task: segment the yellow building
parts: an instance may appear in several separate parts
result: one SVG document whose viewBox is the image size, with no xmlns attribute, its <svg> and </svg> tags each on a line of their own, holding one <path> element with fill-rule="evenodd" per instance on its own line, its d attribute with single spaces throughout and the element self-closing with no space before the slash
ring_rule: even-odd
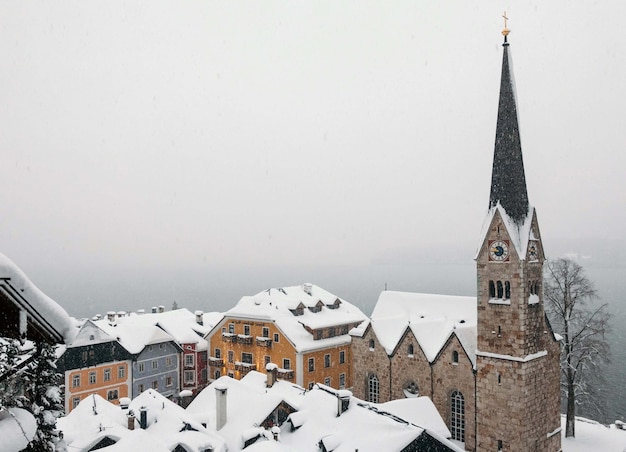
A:
<svg viewBox="0 0 626 452">
<path fill-rule="evenodd" d="M 206 337 L 209 342 L 209 375 L 212 380 L 226 374 L 238 379 L 251 370 L 265 372 L 265 367 L 269 362 L 278 365 L 278 378 L 292 381 L 304 387 L 312 387 L 314 383 L 322 383 L 335 388 L 348 388 L 353 386 L 352 360 L 349 331 L 367 318 L 357 307 L 312 284 L 265 290 L 257 295 L 243 297 L 236 306 L 225 313 L 224 317 Z"/>
</svg>

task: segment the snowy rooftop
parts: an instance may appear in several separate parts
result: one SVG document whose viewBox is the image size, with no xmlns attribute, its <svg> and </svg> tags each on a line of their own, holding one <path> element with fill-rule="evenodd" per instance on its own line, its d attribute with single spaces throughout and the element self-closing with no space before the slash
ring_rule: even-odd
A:
<svg viewBox="0 0 626 452">
<path fill-rule="evenodd" d="M 11 286 L 19 292 L 14 297 L 25 301 L 25 306 L 21 306 L 21 309 L 27 309 L 29 317 L 37 316 L 39 321 L 51 328 L 66 341 L 64 342 L 69 344 L 78 330 L 78 324 L 77 320 L 69 316 L 67 312 L 56 302 L 42 292 L 39 288 L 34 285 L 21 269 L 7 257 L 0 253 L 0 279 L 8 279 Z"/>
<path fill-rule="evenodd" d="M 311 330 L 360 323 L 367 318 L 359 308 L 329 292 L 317 286 L 310 284 L 305 285 L 269 289 L 252 296 L 246 296 L 241 299 L 236 306 L 225 313 L 225 317 L 233 317 L 273 321 L 293 344 L 297 351 L 304 351 L 332 345 L 339 345 L 350 341 L 349 335 L 337 332 L 335 337 L 317 340 L 304 328 L 308 326 Z M 302 315 L 296 315 L 291 311 L 302 307 Z M 313 312 L 310 308 L 320 307 L 319 312 Z"/>
<path fill-rule="evenodd" d="M 106 436 L 117 442 L 105 450 L 127 451 L 131 450 L 170 451 L 180 444 L 188 450 L 203 450 L 210 447 L 217 452 L 226 452 L 225 442 L 219 434 L 205 428 L 181 407 L 151 389 L 141 394 L 131 402 L 128 410 L 124 410 L 97 395 L 93 395 L 81 401 L 79 405 L 65 417 L 58 419 L 57 427 L 64 432 L 65 441 L 70 450 L 89 450 Z M 146 408 L 147 416 L 147 429 L 143 430 L 139 428 L 140 409 Z M 131 411 L 136 415 L 135 430 L 128 430 L 127 415 Z"/>
<path fill-rule="evenodd" d="M 429 361 L 433 361 L 452 334 L 456 334 L 474 365 L 477 336 L 477 321 L 476 298 L 459 296 L 428 294 L 388 291 L 383 291 L 380 296 L 371 317 L 371 325 L 377 338 L 388 354 L 392 354 L 407 328 L 410 328 Z M 367 322 L 350 333 L 354 335 L 362 334 Z"/>
<path fill-rule="evenodd" d="M 176 342 L 173 337 L 157 326 L 149 323 L 143 324 L 133 322 L 133 317 L 124 317 L 116 319 L 113 323 L 106 319 L 99 320 L 92 322 L 103 331 L 115 339 L 131 354 L 139 354 L 146 346 L 171 341 Z"/>
</svg>

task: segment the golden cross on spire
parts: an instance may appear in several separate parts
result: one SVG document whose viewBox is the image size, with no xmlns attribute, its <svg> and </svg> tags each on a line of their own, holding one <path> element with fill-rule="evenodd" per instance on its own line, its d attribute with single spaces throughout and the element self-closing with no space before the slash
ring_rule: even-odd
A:
<svg viewBox="0 0 626 452">
<path fill-rule="evenodd" d="M 502 30 L 502 34 L 505 36 L 505 40 L 506 42 L 506 37 L 510 32 L 511 31 L 507 28 L 507 24 L 508 18 L 506 14 L 506 11 L 504 11 L 504 13 L 502 16 L 504 20 L 504 29 Z"/>
</svg>

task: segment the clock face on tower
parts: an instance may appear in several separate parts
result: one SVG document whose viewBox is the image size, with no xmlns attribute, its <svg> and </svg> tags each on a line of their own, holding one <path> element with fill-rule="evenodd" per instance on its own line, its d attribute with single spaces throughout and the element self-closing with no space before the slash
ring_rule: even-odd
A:
<svg viewBox="0 0 626 452">
<path fill-rule="evenodd" d="M 509 250 L 507 241 L 498 240 L 495 241 L 491 241 L 489 245 L 489 259 L 492 261 L 496 261 L 500 262 L 508 260 Z"/>
</svg>

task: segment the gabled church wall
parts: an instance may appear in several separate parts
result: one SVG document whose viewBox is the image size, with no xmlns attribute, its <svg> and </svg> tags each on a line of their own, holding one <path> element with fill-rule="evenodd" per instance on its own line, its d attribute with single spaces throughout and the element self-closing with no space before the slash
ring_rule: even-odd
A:
<svg viewBox="0 0 626 452">
<path fill-rule="evenodd" d="M 415 383 L 419 395 L 431 397 L 432 393 L 432 386 L 430 365 L 423 351 L 412 332 L 408 327 L 406 332 L 403 336 L 390 358 L 391 364 L 391 400 L 406 398 L 405 389 L 411 393 L 411 382 Z M 413 345 L 413 353 L 409 355 L 409 346 Z"/>
<path fill-rule="evenodd" d="M 352 350 L 354 366 L 354 385 L 352 389 L 354 396 L 363 400 L 368 401 L 369 395 L 368 396 L 369 379 L 372 374 L 376 375 L 379 382 L 379 404 L 391 400 L 390 376 L 390 360 L 385 350 L 379 342 L 370 325 L 362 337 L 352 337 Z M 374 340 L 374 348 L 370 349 L 370 341 Z"/>
</svg>

